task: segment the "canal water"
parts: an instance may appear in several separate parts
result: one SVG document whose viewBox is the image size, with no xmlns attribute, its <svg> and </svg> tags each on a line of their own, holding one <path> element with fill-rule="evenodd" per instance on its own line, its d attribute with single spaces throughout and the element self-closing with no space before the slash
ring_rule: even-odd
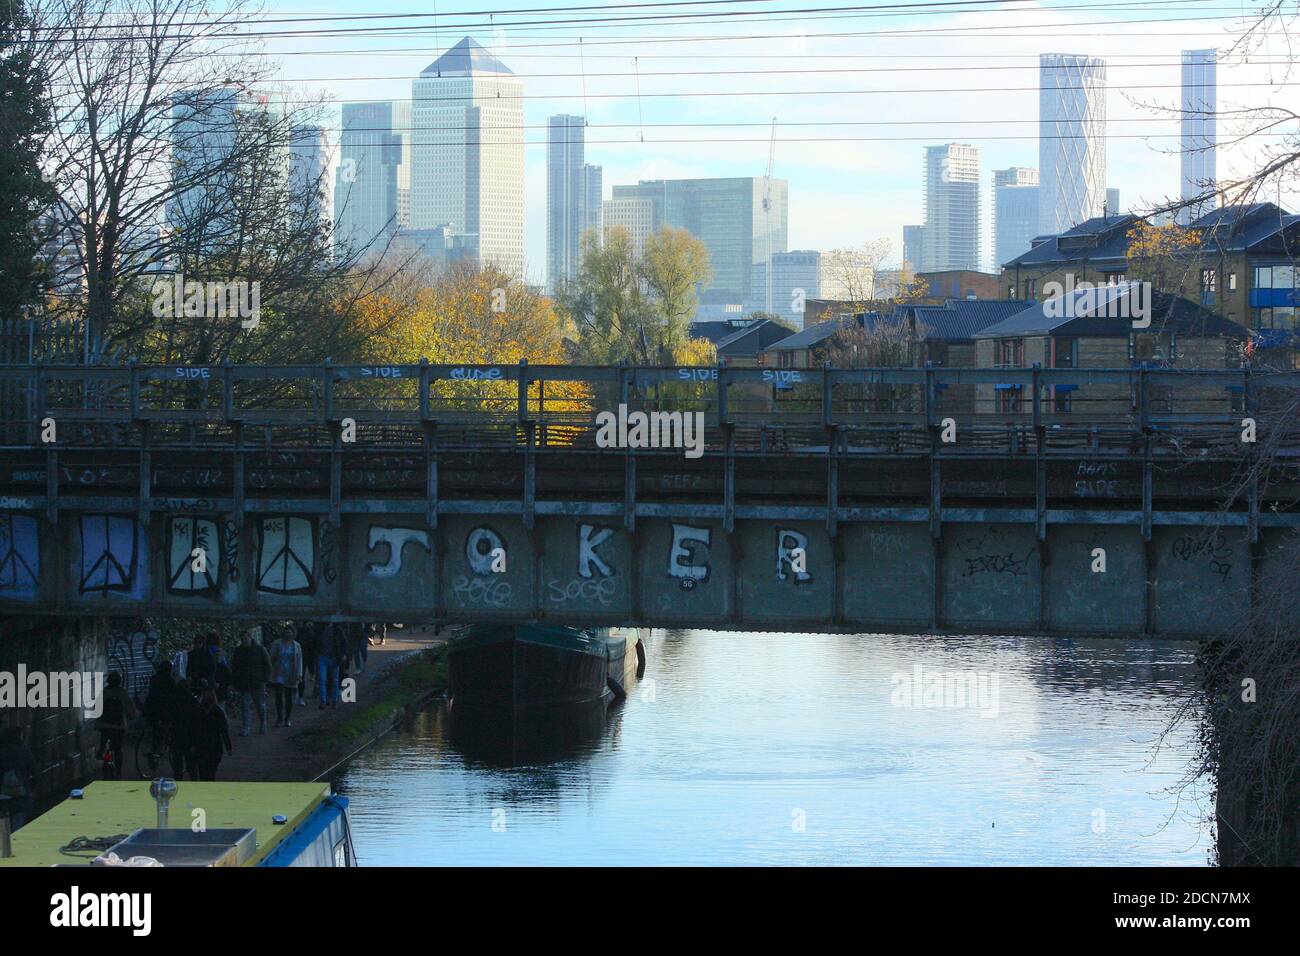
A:
<svg viewBox="0 0 1300 956">
<path fill-rule="evenodd" d="M 361 865 L 572 864 L 1203 865 L 1212 844 L 1208 786 L 1177 788 L 1194 750 L 1194 728 L 1188 725 L 1156 746 L 1173 713 L 1195 687 L 1194 644 L 1097 640 L 761 634 L 694 631 L 654 631 L 645 676 L 623 703 L 514 725 L 436 705 L 352 761 L 335 781 L 347 796 Z"/>
</svg>

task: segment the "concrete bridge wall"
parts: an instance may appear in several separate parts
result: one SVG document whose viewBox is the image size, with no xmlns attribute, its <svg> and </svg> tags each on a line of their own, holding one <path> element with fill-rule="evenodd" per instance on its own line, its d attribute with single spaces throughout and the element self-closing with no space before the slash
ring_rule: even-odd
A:
<svg viewBox="0 0 1300 956">
<path fill-rule="evenodd" d="M 1032 522 L 943 522 L 935 539 L 926 521 L 849 521 L 830 534 L 824 521 L 736 518 L 730 535 L 719 518 L 661 516 L 640 518 L 630 531 L 615 507 L 609 516 L 538 514 L 530 530 L 519 513 L 444 514 L 434 528 L 409 514 L 345 514 L 334 524 L 326 514 L 230 514 L 181 510 L 142 521 L 132 513 L 62 512 L 53 524 L 40 513 L 0 512 L 0 611 L 86 616 L 156 614 L 248 618 L 329 616 L 400 621 L 552 620 L 564 623 L 817 631 L 1094 634 L 1199 637 L 1226 634 L 1248 617 L 1252 587 L 1293 529 L 1263 528 L 1259 544 L 1249 545 L 1247 528 L 1191 524 L 1157 524 L 1147 542 L 1136 525 L 1049 523 L 1040 541 Z"/>
</svg>

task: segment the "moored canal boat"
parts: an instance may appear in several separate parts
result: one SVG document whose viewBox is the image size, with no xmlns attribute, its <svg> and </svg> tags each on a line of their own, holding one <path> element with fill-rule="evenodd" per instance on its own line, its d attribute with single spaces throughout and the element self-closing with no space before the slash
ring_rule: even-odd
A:
<svg viewBox="0 0 1300 956">
<path fill-rule="evenodd" d="M 139 858 L 148 858 L 164 866 L 327 867 L 356 865 L 347 812 L 348 798 L 333 793 L 329 783 L 176 782 L 169 811 L 151 794 L 149 781 L 95 781 L 11 834 L 11 856 L 0 859 L 0 866 L 85 866 L 140 865 Z"/>
<path fill-rule="evenodd" d="M 527 707 L 577 704 L 624 692 L 630 640 L 635 643 L 637 633 L 615 628 L 588 629 L 556 625 L 475 624 L 462 627 L 448 644 L 451 704 Z"/>
</svg>

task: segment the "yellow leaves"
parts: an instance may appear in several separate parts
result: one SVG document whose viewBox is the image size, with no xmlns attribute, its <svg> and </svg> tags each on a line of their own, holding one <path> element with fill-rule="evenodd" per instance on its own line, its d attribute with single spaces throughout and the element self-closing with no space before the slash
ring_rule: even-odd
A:
<svg viewBox="0 0 1300 956">
<path fill-rule="evenodd" d="M 675 345 L 672 349 L 672 364 L 680 366 L 711 366 L 717 363 L 716 349 L 713 343 L 706 339 L 698 338 L 686 340 Z"/>
<path fill-rule="evenodd" d="M 564 337 L 572 335 L 571 326 L 557 313 L 550 300 L 522 282 L 495 270 L 458 266 L 400 300 L 377 295 L 366 307 L 374 313 L 367 328 L 376 330 L 367 338 L 365 362 L 377 364 L 416 364 L 423 358 L 435 365 L 517 365 L 522 358 L 532 365 L 565 364 Z M 441 379 L 431 384 L 430 396 L 436 414 L 470 412 L 482 408 L 486 399 L 488 408 L 508 417 L 517 414 L 517 382 L 507 380 L 465 381 Z M 534 415 L 540 411 L 540 396 L 544 395 L 546 414 L 577 410 L 586 392 L 576 384 L 547 382 L 543 391 L 535 382 L 530 389 L 529 408 Z"/>
<path fill-rule="evenodd" d="M 1164 257 L 1197 249 L 1201 245 L 1202 237 L 1198 230 L 1186 228 L 1174 222 L 1156 226 L 1139 219 L 1126 235 L 1129 241 L 1127 258 L 1136 259 Z"/>
<path fill-rule="evenodd" d="M 417 291 L 406 306 L 398 310 L 390 326 L 371 340 L 369 360 L 395 363 L 416 362 L 425 357 L 433 364 L 515 364 L 522 358 L 533 364 L 555 364 L 564 362 L 563 340 L 569 330 L 548 299 L 521 282 L 493 270 L 478 270 L 460 266 L 435 279 L 431 285 Z M 375 308 L 386 312 L 392 305 L 379 296 Z"/>
</svg>

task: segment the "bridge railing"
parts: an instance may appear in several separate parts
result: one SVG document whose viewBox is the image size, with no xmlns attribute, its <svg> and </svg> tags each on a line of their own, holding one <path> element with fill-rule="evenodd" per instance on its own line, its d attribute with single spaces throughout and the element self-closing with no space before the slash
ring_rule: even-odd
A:
<svg viewBox="0 0 1300 956">
<path fill-rule="evenodd" d="M 523 362 L 492 365 L 146 366 L 1 366 L 4 406 L 0 418 L 6 445 L 37 444 L 42 420 L 103 425 L 159 425 L 195 428 L 241 426 L 337 428 L 347 418 L 363 429 L 451 427 L 493 442 L 563 445 L 593 441 L 596 417 L 601 411 L 683 411 L 703 414 L 711 448 L 718 442 L 762 445 L 775 430 L 825 444 L 828 428 L 847 444 L 924 446 L 949 419 L 965 431 L 973 444 L 1002 442 L 1010 429 L 1021 441 L 1099 441 L 1109 435 L 1222 433 L 1258 408 L 1286 408 L 1300 393 L 1300 373 L 1252 370 L 929 368 L 802 369 L 529 365 Z"/>
</svg>

